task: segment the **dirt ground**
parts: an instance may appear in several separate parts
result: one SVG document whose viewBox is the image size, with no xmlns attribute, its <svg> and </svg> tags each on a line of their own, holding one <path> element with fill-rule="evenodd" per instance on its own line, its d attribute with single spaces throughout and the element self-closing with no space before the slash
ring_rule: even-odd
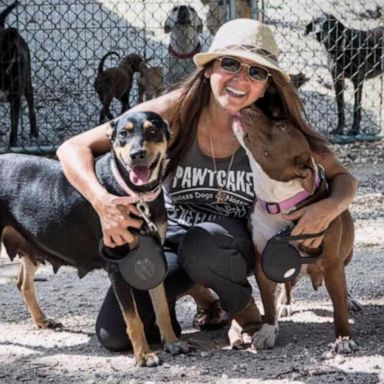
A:
<svg viewBox="0 0 384 384">
<path fill-rule="evenodd" d="M 59 330 L 38 330 L 34 328 L 16 286 L 17 261 L 12 264 L 3 252 L 0 260 L 0 383 L 12 384 L 17 383 L 124 383 L 234 383 L 238 384 L 273 383 L 362 383 L 367 384 L 384 383 L 384 313 L 383 262 L 384 242 L 384 161 L 383 142 L 375 143 L 347 145 L 334 147 L 339 156 L 359 181 L 359 190 L 352 208 L 357 234 L 354 257 L 347 269 L 347 275 L 350 293 L 363 304 L 363 312 L 351 314 L 350 319 L 360 350 L 352 356 L 329 355 L 329 344 L 333 341 L 332 306 L 325 289 L 314 293 L 308 281 L 302 281 L 296 290 L 293 316 L 281 321 L 279 335 L 274 349 L 252 353 L 248 351 L 232 351 L 227 349 L 226 329 L 208 332 L 199 332 L 190 327 L 195 310 L 190 297 L 179 299 L 177 311 L 183 330 L 183 338 L 195 346 L 196 350 L 188 355 L 173 357 L 165 352 L 159 352 L 164 364 L 156 368 L 135 368 L 131 353 L 110 353 L 99 345 L 94 332 L 95 319 L 109 284 L 106 274 L 102 271 L 94 271 L 81 280 L 71 268 L 62 268 L 55 276 L 47 265 L 38 271 L 36 283 L 38 298 L 47 315 L 61 322 L 64 327 Z M 259 299 L 258 289 L 254 286 L 254 296 Z M 152 349 L 160 351 L 162 346 L 156 345 Z"/>
</svg>

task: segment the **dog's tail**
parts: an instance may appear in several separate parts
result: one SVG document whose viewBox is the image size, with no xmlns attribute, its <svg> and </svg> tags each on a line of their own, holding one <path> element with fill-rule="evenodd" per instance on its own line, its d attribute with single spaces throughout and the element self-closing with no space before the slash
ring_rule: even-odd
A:
<svg viewBox="0 0 384 384">
<path fill-rule="evenodd" d="M 5 21 L 7 17 L 15 7 L 19 4 L 18 0 L 17 0 L 12 4 L 10 5 L 6 8 L 0 13 L 0 28 L 5 28 Z"/>
<path fill-rule="evenodd" d="M 116 55 L 120 61 L 120 56 L 117 52 L 113 51 L 110 51 L 101 58 L 98 68 L 98 75 L 100 75 L 103 71 L 104 65 L 104 61 L 105 63 L 106 58 L 112 55 Z"/>
</svg>

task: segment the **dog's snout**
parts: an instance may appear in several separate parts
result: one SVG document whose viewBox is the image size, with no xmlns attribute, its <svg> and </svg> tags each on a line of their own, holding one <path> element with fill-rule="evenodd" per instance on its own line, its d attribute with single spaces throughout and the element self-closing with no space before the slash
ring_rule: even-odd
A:
<svg viewBox="0 0 384 384">
<path fill-rule="evenodd" d="M 177 22 L 181 24 L 185 24 L 189 22 L 189 10 L 187 6 L 180 6 L 178 10 L 177 18 Z"/>
<path fill-rule="evenodd" d="M 146 152 L 145 151 L 143 147 L 139 146 L 132 148 L 130 152 L 130 156 L 132 160 L 133 161 L 137 161 L 145 159 Z"/>
</svg>

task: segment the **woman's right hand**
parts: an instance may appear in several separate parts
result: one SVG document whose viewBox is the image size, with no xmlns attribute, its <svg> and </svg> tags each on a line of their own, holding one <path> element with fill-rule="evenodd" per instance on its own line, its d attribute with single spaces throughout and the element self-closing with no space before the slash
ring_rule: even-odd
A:
<svg viewBox="0 0 384 384">
<path fill-rule="evenodd" d="M 129 202 L 129 198 L 116 196 L 106 192 L 99 196 L 92 204 L 99 217 L 101 225 L 103 236 L 104 245 L 111 248 L 126 244 L 133 248 L 137 241 L 136 236 L 128 228 L 134 228 L 138 229 L 143 225 L 143 220 L 139 218 L 140 214 L 135 205 Z"/>
</svg>

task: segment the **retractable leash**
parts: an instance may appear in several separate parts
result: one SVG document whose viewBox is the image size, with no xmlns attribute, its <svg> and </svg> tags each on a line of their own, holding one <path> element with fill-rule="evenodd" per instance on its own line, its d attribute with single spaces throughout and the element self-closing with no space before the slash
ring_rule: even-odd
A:
<svg viewBox="0 0 384 384">
<path fill-rule="evenodd" d="M 261 266 L 266 276 L 271 280 L 280 283 L 288 282 L 295 278 L 300 272 L 302 264 L 308 264 L 317 261 L 321 255 L 321 251 L 315 256 L 300 256 L 300 253 L 296 246 L 289 243 L 291 241 L 301 240 L 311 238 L 322 236 L 326 231 L 322 231 L 314 234 L 306 234 L 294 236 L 290 235 L 293 227 L 287 226 L 280 231 L 268 241 L 261 255 Z"/>
<path fill-rule="evenodd" d="M 104 260 L 117 265 L 124 279 L 133 287 L 140 290 L 149 290 L 159 285 L 164 280 L 167 270 L 167 266 L 166 259 L 160 241 L 160 236 L 157 227 L 150 218 L 150 210 L 147 202 L 141 200 L 136 203 L 136 206 L 147 226 L 148 230 L 145 234 L 138 234 L 139 240 L 139 246 L 131 251 L 127 245 L 111 248 L 105 246 L 101 239 L 99 246 L 99 254 Z"/>
</svg>

